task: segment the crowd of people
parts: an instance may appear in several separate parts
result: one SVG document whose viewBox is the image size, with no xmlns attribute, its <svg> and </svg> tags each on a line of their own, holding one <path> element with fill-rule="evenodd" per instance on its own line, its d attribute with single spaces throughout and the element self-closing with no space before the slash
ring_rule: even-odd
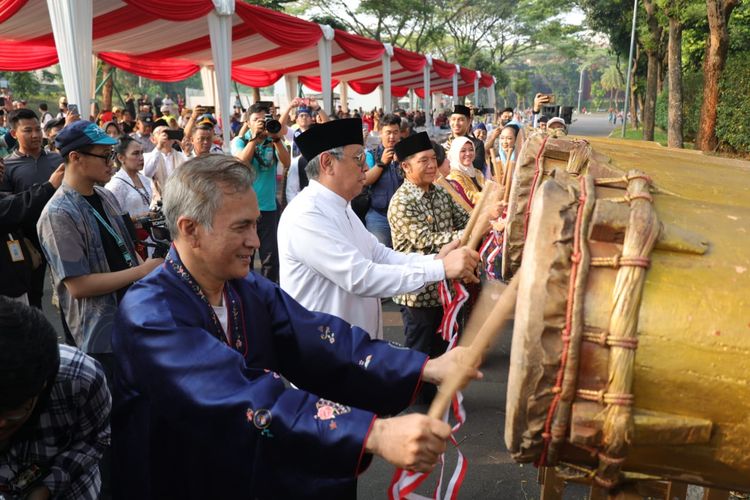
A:
<svg viewBox="0 0 750 500">
<path fill-rule="evenodd" d="M 0 253 L 0 493 L 15 498 L 158 498 L 253 498 L 352 497 L 356 492 L 356 479 L 375 454 L 408 471 L 431 471 L 451 434 L 447 423 L 418 414 L 395 416 L 412 403 L 430 404 L 437 385 L 458 369 L 480 378 L 477 368 L 463 366 L 463 348 L 449 349 L 439 332 L 444 310 L 438 289 L 443 280 L 459 280 L 476 290 L 487 277 L 480 253 L 458 242 L 487 180 L 506 178 L 525 134 L 534 129 L 566 133 L 566 122 L 539 114 L 547 96 L 537 94 L 531 123 L 520 122 L 511 108 L 480 117 L 474 109 L 458 104 L 444 115 L 449 137 L 437 143 L 427 132 L 424 112 L 338 111 L 329 116 L 315 100 L 295 97 L 284 110 L 263 102 L 234 110 L 230 145 L 221 144 L 220 125 L 210 108 L 199 106 L 187 111 L 179 100 L 127 96 L 126 105 L 85 120 L 61 97 L 57 116 L 41 105 L 38 114 L 19 101 L 0 110 L 0 135 L 5 156 L 0 162 Z M 404 347 L 383 341 L 382 300 L 398 303 L 404 325 Z M 45 280 L 50 278 L 63 329 L 63 343 L 41 312 Z M 493 239 L 503 230 L 504 201 L 493 200 L 482 228 Z M 251 273 L 257 252 L 259 273 Z"/>
</svg>

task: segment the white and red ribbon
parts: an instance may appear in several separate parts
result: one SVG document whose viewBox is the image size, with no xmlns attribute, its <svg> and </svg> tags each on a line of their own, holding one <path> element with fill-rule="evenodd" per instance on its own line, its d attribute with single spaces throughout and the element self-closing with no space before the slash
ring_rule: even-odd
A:
<svg viewBox="0 0 750 500">
<path fill-rule="evenodd" d="M 452 399 L 451 406 L 445 413 L 443 420 L 448 422 L 451 410 L 455 421 L 450 439 L 457 452 L 457 463 L 448 483 L 445 494 L 441 497 L 445 468 L 445 457 L 443 453 L 440 458 L 441 467 L 440 477 L 432 498 L 436 500 L 443 499 L 455 500 L 467 473 L 468 462 L 459 449 L 454 436 L 466 420 L 466 414 L 463 404 L 463 396 L 459 390 Z M 457 318 L 461 308 L 468 299 L 469 294 L 465 287 L 458 281 L 448 282 L 444 281 L 439 284 L 439 296 L 444 308 L 444 315 L 438 332 L 449 344 L 446 351 L 453 349 L 457 345 L 458 337 L 458 329 Z M 428 499 L 414 492 L 429 477 L 428 473 L 412 472 L 397 468 L 389 486 L 388 495 L 389 500 L 400 500 L 404 499 L 417 500 Z"/>
</svg>

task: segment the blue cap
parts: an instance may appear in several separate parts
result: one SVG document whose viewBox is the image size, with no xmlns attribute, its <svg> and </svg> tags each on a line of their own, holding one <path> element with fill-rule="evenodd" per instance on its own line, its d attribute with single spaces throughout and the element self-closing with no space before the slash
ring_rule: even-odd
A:
<svg viewBox="0 0 750 500">
<path fill-rule="evenodd" d="M 312 115 L 312 109 L 306 106 L 299 106 L 297 109 L 297 115 L 298 115 L 302 113 L 307 113 L 308 115 Z"/>
<path fill-rule="evenodd" d="M 481 123 L 479 123 L 475 125 L 473 130 L 482 130 L 487 131 L 486 125 L 485 124 L 480 122 Z"/>
<path fill-rule="evenodd" d="M 63 128 L 58 134 L 55 139 L 55 144 L 62 156 L 66 156 L 70 152 L 89 145 L 115 145 L 118 143 L 116 139 L 112 138 L 94 123 L 88 121 L 78 120 Z"/>
</svg>

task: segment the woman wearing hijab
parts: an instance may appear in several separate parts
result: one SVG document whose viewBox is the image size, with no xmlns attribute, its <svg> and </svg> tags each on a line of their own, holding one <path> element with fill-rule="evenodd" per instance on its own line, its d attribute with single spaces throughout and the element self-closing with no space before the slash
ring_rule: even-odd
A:
<svg viewBox="0 0 750 500">
<path fill-rule="evenodd" d="M 450 164 L 450 172 L 447 177 L 457 189 L 473 207 L 479 198 L 482 189 L 484 185 L 484 175 L 472 165 L 475 157 L 475 151 L 473 143 L 468 137 L 462 136 L 454 139 L 448 152 L 448 157 Z"/>
</svg>

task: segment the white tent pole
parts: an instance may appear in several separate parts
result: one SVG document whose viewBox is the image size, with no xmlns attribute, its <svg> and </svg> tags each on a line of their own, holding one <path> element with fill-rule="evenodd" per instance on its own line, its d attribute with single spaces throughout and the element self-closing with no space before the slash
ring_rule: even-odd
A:
<svg viewBox="0 0 750 500">
<path fill-rule="evenodd" d="M 385 51 L 382 57 L 383 88 L 383 100 L 382 107 L 385 113 L 392 113 L 391 65 L 391 58 L 394 52 L 392 44 L 384 43 Z"/>
<path fill-rule="evenodd" d="M 286 102 L 285 103 L 279 102 L 278 105 L 283 108 L 287 106 L 297 96 L 298 84 L 298 77 L 293 75 L 284 75 L 284 86 Z"/>
<path fill-rule="evenodd" d="M 89 109 L 91 101 L 92 45 L 93 6 L 93 0 L 47 0 L 48 9 L 56 47 L 58 54 L 66 95 L 69 103 L 78 105 L 83 119 L 89 119 L 85 114 Z"/>
<path fill-rule="evenodd" d="M 318 41 L 318 54 L 323 100 L 323 108 L 329 115 L 333 113 L 332 76 L 332 41 L 335 34 L 334 29 L 327 25 L 319 25 L 323 33 L 323 37 Z"/>
<path fill-rule="evenodd" d="M 460 66 L 455 64 L 455 72 L 452 78 L 452 88 L 454 105 L 458 104 L 459 97 L 458 94 L 458 79 L 460 71 Z"/>
<path fill-rule="evenodd" d="M 349 112 L 348 103 L 348 86 L 347 82 L 342 80 L 339 84 L 340 103 L 343 111 L 347 114 Z"/>
<path fill-rule="evenodd" d="M 494 108 L 496 108 L 496 96 L 495 89 L 496 79 L 497 78 L 493 77 L 493 82 L 489 88 L 488 93 L 489 91 L 488 101 L 489 99 L 489 107 Z"/>
<path fill-rule="evenodd" d="M 432 58 L 430 55 L 426 55 L 427 63 L 424 67 L 423 73 L 424 83 L 424 107 L 426 122 L 426 126 L 428 130 L 433 127 L 432 116 L 432 107 L 431 90 L 430 86 L 431 82 L 431 76 Z"/>
<path fill-rule="evenodd" d="M 481 73 L 480 71 L 476 71 L 476 78 L 474 82 L 474 106 L 478 108 L 479 106 L 480 108 L 479 97 L 479 81 L 481 77 Z"/>
<path fill-rule="evenodd" d="M 213 62 L 214 62 L 215 105 L 222 124 L 223 145 L 224 151 L 229 151 L 230 133 L 230 111 L 228 107 L 231 97 L 232 26 L 232 21 L 235 5 L 234 0 L 213 0 L 215 9 L 208 15 L 208 24 Z"/>
</svg>

